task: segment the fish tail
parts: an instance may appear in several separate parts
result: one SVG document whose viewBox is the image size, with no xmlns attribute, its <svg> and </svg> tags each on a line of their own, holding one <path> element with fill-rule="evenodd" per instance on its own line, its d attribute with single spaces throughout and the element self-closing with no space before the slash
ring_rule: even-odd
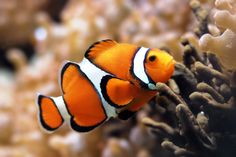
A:
<svg viewBox="0 0 236 157">
<path fill-rule="evenodd" d="M 37 103 L 39 108 L 39 113 L 38 111 L 39 117 L 39 122 L 43 128 L 47 131 L 51 132 L 54 131 L 60 127 L 64 122 L 63 116 L 62 116 L 60 112 L 60 108 L 59 108 L 61 105 L 60 101 L 64 101 L 62 99 L 62 95 L 61 97 L 53 98 L 55 97 L 50 97 L 42 95 L 39 94 L 37 99 Z"/>
</svg>

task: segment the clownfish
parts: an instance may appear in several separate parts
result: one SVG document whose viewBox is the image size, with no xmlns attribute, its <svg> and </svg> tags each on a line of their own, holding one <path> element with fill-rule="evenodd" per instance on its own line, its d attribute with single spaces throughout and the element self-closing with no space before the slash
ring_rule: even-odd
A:
<svg viewBox="0 0 236 157">
<path fill-rule="evenodd" d="M 165 83 L 172 75 L 174 71 L 174 66 L 175 62 L 172 56 L 165 52 L 159 49 L 152 49 L 124 43 L 118 43 L 112 40 L 106 39 L 95 43 L 88 48 L 83 59 L 80 63 L 71 62 L 69 61 L 64 64 L 61 70 L 59 82 L 61 89 L 62 96 L 56 97 L 50 97 L 38 94 L 37 103 L 39 110 L 39 120 L 42 127 L 48 131 L 54 131 L 60 127 L 66 121 L 68 122 L 73 130 L 80 132 L 87 132 L 95 128 L 103 123 L 113 117 L 117 117 L 120 119 L 125 120 L 132 116 L 137 111 L 157 93 L 156 86 L 157 81 Z"/>
</svg>

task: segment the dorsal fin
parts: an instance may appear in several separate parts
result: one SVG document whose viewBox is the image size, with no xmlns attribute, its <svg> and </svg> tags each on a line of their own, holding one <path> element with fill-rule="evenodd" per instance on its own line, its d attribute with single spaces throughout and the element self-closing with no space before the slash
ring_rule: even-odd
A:
<svg viewBox="0 0 236 157">
<path fill-rule="evenodd" d="M 85 54 L 85 57 L 88 59 L 90 59 L 94 58 L 100 53 L 106 50 L 107 50 L 112 47 L 116 45 L 117 43 L 116 41 L 109 39 L 105 39 L 107 40 L 104 40 L 96 42 L 89 47 Z"/>
</svg>

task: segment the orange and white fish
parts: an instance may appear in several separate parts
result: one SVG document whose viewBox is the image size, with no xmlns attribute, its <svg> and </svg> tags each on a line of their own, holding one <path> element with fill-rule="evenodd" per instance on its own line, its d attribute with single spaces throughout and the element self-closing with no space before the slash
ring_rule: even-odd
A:
<svg viewBox="0 0 236 157">
<path fill-rule="evenodd" d="M 129 118 L 157 93 L 155 84 L 158 82 L 165 82 L 170 78 L 174 71 L 174 64 L 175 62 L 172 56 L 162 50 L 139 47 L 135 45 L 122 43 L 118 43 L 109 39 L 94 43 L 86 52 L 84 58 L 80 63 L 66 62 L 61 71 L 60 83 L 62 94 L 62 96 L 56 97 L 51 97 L 40 95 L 39 94 L 37 102 L 39 107 L 39 120 L 43 127 L 48 131 L 53 131 L 57 129 L 66 121 L 68 121 L 71 127 L 78 132 L 86 132 L 95 128 L 112 117 L 117 117 L 124 120 Z"/>
</svg>

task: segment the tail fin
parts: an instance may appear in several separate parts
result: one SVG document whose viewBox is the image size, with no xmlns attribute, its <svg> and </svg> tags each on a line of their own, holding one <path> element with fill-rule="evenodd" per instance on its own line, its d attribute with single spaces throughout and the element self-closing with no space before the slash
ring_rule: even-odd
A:
<svg viewBox="0 0 236 157">
<path fill-rule="evenodd" d="M 58 108 L 58 106 L 52 97 L 42 96 L 44 95 L 38 95 L 38 99 L 37 101 L 39 108 L 39 120 L 42 127 L 48 131 L 53 131 L 57 129 L 63 124 L 64 120 Z"/>
</svg>

